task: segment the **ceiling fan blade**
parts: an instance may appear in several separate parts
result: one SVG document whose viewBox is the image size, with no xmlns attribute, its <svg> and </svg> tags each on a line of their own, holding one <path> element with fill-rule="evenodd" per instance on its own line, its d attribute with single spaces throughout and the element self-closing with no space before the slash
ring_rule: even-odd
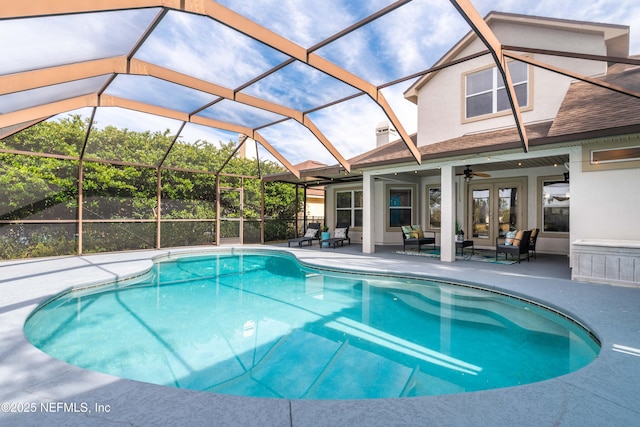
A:
<svg viewBox="0 0 640 427">
<path fill-rule="evenodd" d="M 473 172 L 473 175 L 481 177 L 491 177 L 491 175 L 487 173 L 477 172 Z"/>
</svg>

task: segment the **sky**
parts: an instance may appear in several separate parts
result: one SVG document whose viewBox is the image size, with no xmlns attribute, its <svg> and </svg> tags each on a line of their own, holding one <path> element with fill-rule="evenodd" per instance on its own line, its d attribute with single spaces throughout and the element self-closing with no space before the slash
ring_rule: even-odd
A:
<svg viewBox="0 0 640 427">
<path fill-rule="evenodd" d="M 365 80 L 379 85 L 429 68 L 469 31 L 468 26 L 448 0 L 413 0 L 406 5 L 314 52 Z M 0 21 L 0 40 L 21 40 L 17 43 L 0 43 L 0 57 L 13 59 L 0 63 L 0 74 L 20 72 L 52 65 L 126 54 L 154 18 L 158 10 L 143 9 L 124 12 L 69 16 L 57 19 Z M 233 89 L 288 59 L 286 55 L 205 17 L 169 12 L 136 54 L 138 58 Z M 220 0 L 221 4 L 253 20 L 303 47 L 308 48 L 390 4 L 391 0 L 266 0 L 256 1 Z M 492 10 L 557 18 L 627 25 L 631 27 L 630 54 L 640 54 L 640 9 L 639 0 L 471 0 L 482 17 Z M 355 89 L 301 63 L 297 62 L 244 89 L 245 93 L 302 111 L 306 111 L 355 93 Z M 388 118 L 368 96 L 362 96 L 308 115 L 346 159 L 375 148 L 375 127 Z M 111 84 L 106 93 L 182 111 L 191 111 L 216 99 L 210 95 L 156 79 L 120 75 Z M 304 126 L 290 120 L 258 131 L 294 165 L 311 158 L 331 165 L 337 162 Z M 208 118 L 255 127 L 281 120 L 282 116 L 223 100 L 199 113 Z M 179 122 L 110 108 L 98 114 L 99 126 L 111 124 L 134 130 L 179 129 Z M 82 93 L 104 84 L 104 79 L 96 79 L 36 93 L 0 96 L 0 113 L 7 112 L 15 105 L 25 108 L 40 99 L 56 100 L 63 91 Z M 382 90 L 409 135 L 417 131 L 417 109 L 402 94 L 414 81 L 409 81 Z M 183 140 L 228 141 L 238 139 L 236 133 L 187 124 L 182 135 Z"/>
</svg>

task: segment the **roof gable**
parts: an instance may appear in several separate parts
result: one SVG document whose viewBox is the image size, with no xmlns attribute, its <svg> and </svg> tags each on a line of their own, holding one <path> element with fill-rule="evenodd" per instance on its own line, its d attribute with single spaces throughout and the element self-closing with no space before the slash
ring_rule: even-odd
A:
<svg viewBox="0 0 640 427">
<path fill-rule="evenodd" d="M 607 56 L 624 57 L 629 56 L 629 26 L 552 18 L 506 13 L 493 11 L 488 13 L 484 19 L 490 29 L 496 22 L 514 23 L 519 25 L 542 28 L 555 29 L 586 34 L 601 34 L 605 42 Z M 445 65 L 461 59 L 460 56 L 469 45 L 478 39 L 476 32 L 470 31 L 434 64 L 435 71 L 426 74 L 411 85 L 404 93 L 406 99 L 417 104 L 417 97 L 418 91 L 432 79 L 440 70 Z"/>
</svg>

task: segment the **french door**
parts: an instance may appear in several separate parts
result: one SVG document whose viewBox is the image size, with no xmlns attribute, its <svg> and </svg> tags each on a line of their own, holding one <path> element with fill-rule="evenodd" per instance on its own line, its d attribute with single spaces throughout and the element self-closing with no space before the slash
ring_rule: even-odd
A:
<svg viewBox="0 0 640 427">
<path fill-rule="evenodd" d="M 473 240 L 478 246 L 494 246 L 496 237 L 503 237 L 511 229 L 522 229 L 526 223 L 525 212 L 526 189 L 524 180 L 520 180 L 493 182 L 485 180 L 468 184 L 467 214 L 466 219 L 468 231 L 465 231 L 465 239 Z"/>
</svg>

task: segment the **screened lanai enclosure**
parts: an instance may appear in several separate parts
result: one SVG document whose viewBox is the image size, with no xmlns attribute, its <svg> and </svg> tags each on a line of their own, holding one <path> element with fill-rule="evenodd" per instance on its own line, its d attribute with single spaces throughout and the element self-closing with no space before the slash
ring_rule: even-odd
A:
<svg viewBox="0 0 640 427">
<path fill-rule="evenodd" d="M 301 199 L 297 185 L 274 182 L 265 183 L 260 179 L 261 173 L 273 173 L 282 169 L 271 162 L 238 157 L 238 149 L 232 141 L 217 147 L 206 143 L 185 144 L 174 139 L 166 132 L 138 132 L 111 127 L 91 129 L 90 122 L 77 115 L 53 121 L 42 122 L 4 139 L 1 144 L 0 165 L 3 170 L 0 212 L 0 257 L 4 259 L 24 257 L 230 243 L 260 243 L 284 239 L 297 233 L 296 215 Z"/>
<path fill-rule="evenodd" d="M 382 120 L 390 123 L 417 165 L 423 160 L 410 135 L 416 128 L 416 106 L 404 99 L 404 91 L 419 78 L 455 63 L 438 63 L 455 41 L 474 31 L 488 49 L 466 60 L 489 54 L 496 62 L 524 151 L 529 147 L 503 47 L 481 17 L 494 7 L 489 0 L 344 0 L 283 2 L 276 0 L 253 2 L 230 0 L 33 0 L 2 2 L 0 18 L 0 258 L 57 255 L 192 245 L 276 241 L 292 237 L 304 228 L 297 221 L 304 216 L 302 187 L 332 181 L 342 176 L 357 174 L 348 160 L 375 147 L 374 129 Z M 302 175 L 296 166 L 310 159 L 335 167 L 334 177 Z M 295 184 L 263 179 L 285 172 L 297 178 Z M 532 61 L 510 53 L 510 60 Z"/>
<path fill-rule="evenodd" d="M 364 77 L 356 70 L 347 70 L 343 49 L 363 36 L 381 36 L 391 26 L 398 28 L 411 11 L 426 6 L 416 2 L 330 2 L 319 7 L 287 6 L 265 1 L 261 6 L 231 1 L 56 1 L 37 0 L 4 4 L 0 11 L 0 169 L 0 259 L 226 243 L 258 243 L 289 239 L 303 230 L 305 182 L 294 184 L 262 180 L 264 176 L 288 171 L 300 177 L 294 163 L 308 159 L 337 162 L 342 170 L 351 170 L 343 152 L 355 154 L 349 146 L 371 120 L 353 116 L 345 129 L 344 108 L 375 111 L 375 119 L 389 118 L 406 142 L 410 139 L 382 91 L 419 76 L 406 77 L 408 71 L 416 72 L 428 65 L 428 59 L 407 68 L 387 66 Z M 272 12 L 277 10 L 312 29 L 294 32 Z M 375 53 L 362 50 L 358 53 L 368 64 Z M 388 93 L 391 98 L 402 92 L 402 87 Z M 383 41 L 389 49 L 394 40 Z"/>
</svg>

